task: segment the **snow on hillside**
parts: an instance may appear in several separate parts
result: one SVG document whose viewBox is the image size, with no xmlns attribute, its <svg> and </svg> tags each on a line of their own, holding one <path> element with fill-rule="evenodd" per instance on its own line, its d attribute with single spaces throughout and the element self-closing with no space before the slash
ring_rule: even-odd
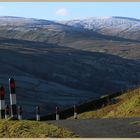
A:
<svg viewBox="0 0 140 140">
<path fill-rule="evenodd" d="M 95 18 L 91 18 L 79 20 L 76 20 L 62 21 L 59 23 L 63 24 L 76 27 L 78 28 L 82 28 L 98 32 L 104 34 L 115 36 L 124 37 L 129 39 L 133 38 L 131 39 L 140 39 L 140 20 L 138 19 L 122 17 L 97 17 Z M 132 36 L 132 32 L 135 35 L 137 36 L 133 37 Z"/>
<path fill-rule="evenodd" d="M 77 26 L 82 27 L 86 29 L 89 29 L 96 30 L 104 28 L 102 27 L 106 28 L 111 27 L 111 28 L 115 28 L 122 27 L 122 29 L 128 28 L 129 27 L 131 28 L 135 26 L 136 27 L 140 27 L 140 20 L 131 18 L 115 17 L 98 17 L 94 18 L 90 18 L 82 20 L 75 20 L 61 21 L 60 23 L 72 26 L 79 27 Z"/>
<path fill-rule="evenodd" d="M 3 34 L 1 32 L 0 36 L 3 37 L 7 36 L 11 38 L 14 36 L 15 39 L 23 38 L 27 36 L 26 33 L 29 35 L 28 32 L 32 31 L 35 32 L 33 31 L 37 32 L 34 34 L 39 34 L 38 36 L 34 35 L 32 38 L 33 34 L 32 34 L 28 37 L 31 41 L 35 39 L 41 41 L 45 41 L 48 36 L 53 36 L 57 34 L 59 34 L 60 35 L 57 36 L 61 36 L 59 33 L 61 32 L 62 33 L 62 38 L 67 33 L 78 31 L 83 32 L 83 30 L 88 30 L 96 32 L 100 34 L 111 36 L 119 37 L 127 39 L 139 40 L 140 42 L 140 20 L 138 19 L 123 17 L 98 17 L 94 18 L 82 19 L 63 21 L 52 21 L 39 19 L 27 18 L 17 17 L 13 17 L 1 16 L 0 19 L 0 26 L 3 33 L 3 30 L 12 31 L 16 31 L 20 32 L 18 34 L 14 32 L 13 34 Z M 47 33 L 48 35 L 47 37 L 45 36 Z"/>
</svg>

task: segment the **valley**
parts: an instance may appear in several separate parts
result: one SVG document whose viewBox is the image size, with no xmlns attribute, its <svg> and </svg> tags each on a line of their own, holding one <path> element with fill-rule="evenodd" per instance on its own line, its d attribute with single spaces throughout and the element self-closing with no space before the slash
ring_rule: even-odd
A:
<svg viewBox="0 0 140 140">
<path fill-rule="evenodd" d="M 0 17 L 0 62 L 1 66 L 0 71 L 0 83 L 6 87 L 6 102 L 9 103 L 8 80 L 12 76 L 16 81 L 17 103 L 23 106 L 24 114 L 23 112 L 25 118 L 34 117 L 35 107 L 36 105 L 40 105 L 42 116 L 55 111 L 55 106 L 58 106 L 62 109 L 70 107 L 74 104 L 84 103 L 90 99 L 94 99 L 106 94 L 111 94 L 120 91 L 126 90 L 139 85 L 140 83 L 140 47 L 139 30 L 131 30 L 127 31 L 126 29 L 131 25 L 132 29 L 139 27 L 140 21 L 135 19 L 117 18 L 101 19 L 93 19 L 85 22 L 90 24 L 90 27 L 86 26 L 82 21 L 72 21 L 62 22 L 45 20 L 21 18 L 17 17 Z M 118 30 L 121 22 L 125 31 L 119 30 L 115 33 L 114 25 Z M 100 30 L 93 24 L 98 21 L 102 25 Z M 134 33 L 131 38 L 130 33 Z M 104 24 L 104 30 L 102 29 Z M 107 29 L 111 32 L 106 31 Z"/>
</svg>

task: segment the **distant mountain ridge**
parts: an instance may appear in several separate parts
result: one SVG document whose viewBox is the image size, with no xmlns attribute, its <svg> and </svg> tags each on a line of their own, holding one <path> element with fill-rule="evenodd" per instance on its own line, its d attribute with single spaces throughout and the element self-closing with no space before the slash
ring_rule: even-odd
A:
<svg viewBox="0 0 140 140">
<path fill-rule="evenodd" d="M 101 17 L 91 18 L 79 20 L 58 21 L 54 21 L 30 18 L 14 17 L 6 16 L 2 16 L 4 17 L 0 17 L 0 28 L 1 26 L 0 33 L 0 37 L 5 37 L 17 39 L 23 39 L 32 41 L 36 40 L 37 41 L 44 41 L 44 42 L 48 41 L 51 43 L 55 43 L 62 42 L 60 43 L 66 42 L 66 39 L 70 40 L 69 37 L 66 36 L 74 36 L 75 33 L 77 36 L 84 37 L 89 34 L 87 30 L 95 32 L 99 34 L 108 36 L 119 37 L 127 39 L 136 40 L 140 41 L 140 21 L 139 19 L 124 17 Z M 54 36 L 57 41 L 51 41 L 53 40 L 49 38 Z M 7 33 L 3 34 L 3 29 Z M 26 37 L 27 35 L 28 33 L 28 37 Z M 8 34 L 10 33 L 11 35 Z"/>
</svg>

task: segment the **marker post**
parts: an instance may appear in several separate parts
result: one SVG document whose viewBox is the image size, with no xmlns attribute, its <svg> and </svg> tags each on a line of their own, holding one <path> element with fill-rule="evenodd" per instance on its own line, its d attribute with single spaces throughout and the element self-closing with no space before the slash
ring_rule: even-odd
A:
<svg viewBox="0 0 140 140">
<path fill-rule="evenodd" d="M 5 90 L 3 86 L 0 86 L 0 119 L 4 119 L 5 117 Z"/>
<path fill-rule="evenodd" d="M 18 106 L 18 120 L 22 120 L 22 107 L 20 106 Z"/>
<path fill-rule="evenodd" d="M 16 95 L 15 84 L 15 80 L 12 78 L 10 78 L 9 81 L 9 85 L 10 97 L 11 111 L 11 117 L 16 118 L 17 118 L 17 112 L 16 99 Z"/>
<path fill-rule="evenodd" d="M 36 121 L 40 121 L 40 107 L 38 106 L 36 106 Z"/>
<path fill-rule="evenodd" d="M 75 104 L 74 107 L 74 119 L 77 119 L 78 118 L 77 114 L 78 116 L 77 112 L 77 109 Z"/>
<path fill-rule="evenodd" d="M 59 120 L 60 118 L 59 106 L 58 108 L 56 105 L 56 120 Z"/>
<path fill-rule="evenodd" d="M 10 112 L 9 105 L 6 105 L 5 110 L 5 119 L 9 119 L 8 118 L 10 114 Z"/>
</svg>

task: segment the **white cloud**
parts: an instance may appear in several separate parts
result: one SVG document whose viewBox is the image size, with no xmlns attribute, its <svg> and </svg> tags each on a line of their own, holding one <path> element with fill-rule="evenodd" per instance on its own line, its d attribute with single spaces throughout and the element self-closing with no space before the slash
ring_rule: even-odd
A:
<svg viewBox="0 0 140 140">
<path fill-rule="evenodd" d="M 68 14 L 67 9 L 63 8 L 59 9 L 58 9 L 55 14 L 61 16 L 66 16 Z"/>
</svg>

